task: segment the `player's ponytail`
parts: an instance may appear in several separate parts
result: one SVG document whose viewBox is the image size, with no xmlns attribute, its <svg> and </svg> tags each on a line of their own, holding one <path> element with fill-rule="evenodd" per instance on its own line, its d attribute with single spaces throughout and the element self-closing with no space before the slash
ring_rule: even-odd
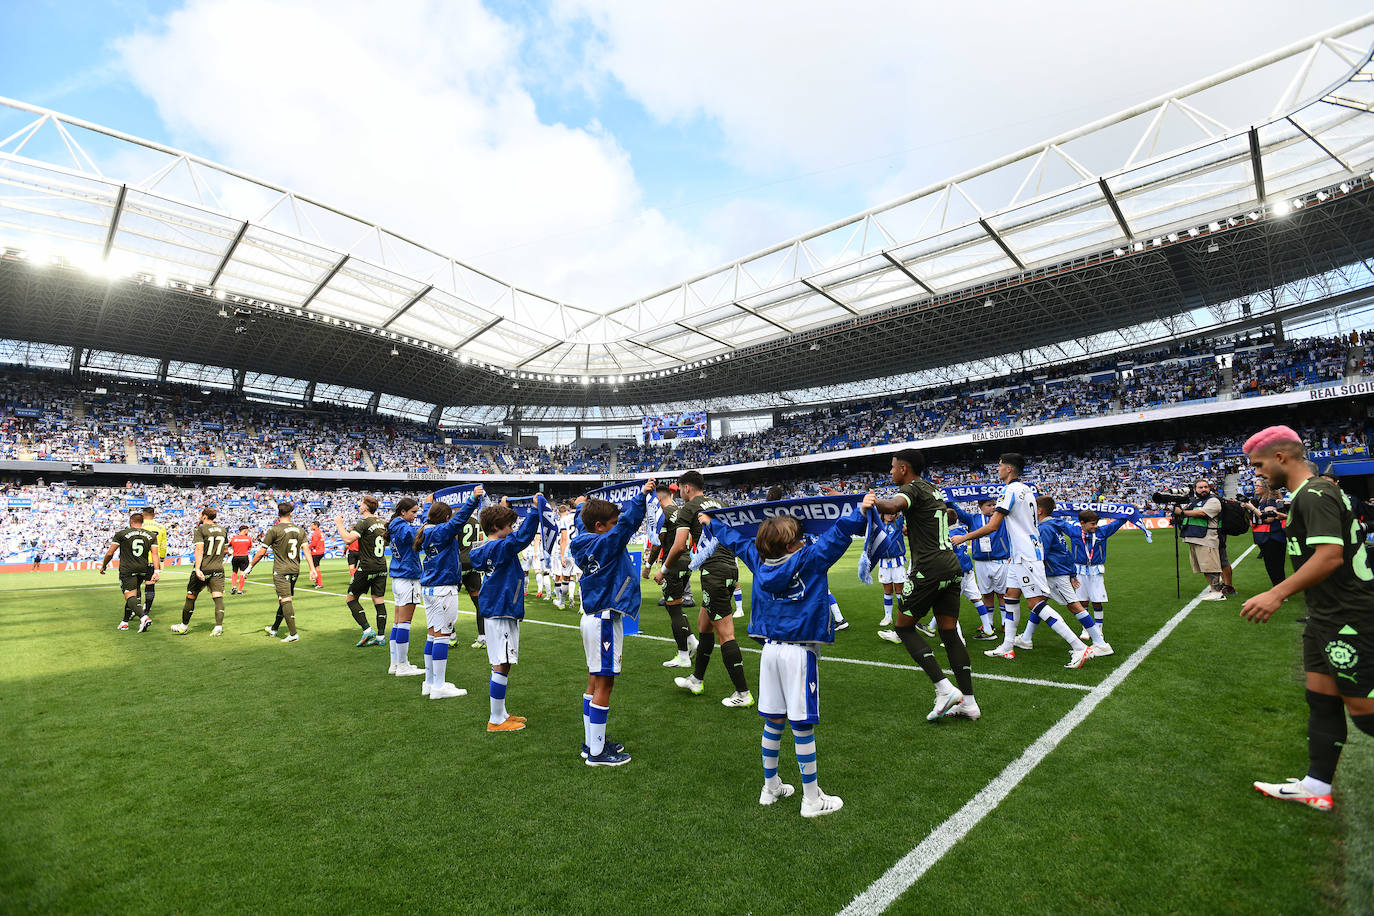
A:
<svg viewBox="0 0 1374 916">
<path fill-rule="evenodd" d="M 449 520 L 453 514 L 453 509 L 448 503 L 437 501 L 431 505 L 428 513 L 426 523 L 422 525 L 417 533 L 414 543 L 414 547 L 417 551 L 421 549 L 425 527 L 441 524 Z"/>
<path fill-rule="evenodd" d="M 390 523 L 419 504 L 415 498 L 409 497 L 404 497 L 397 501 L 394 507 L 392 516 L 384 530 L 383 535 L 384 544 L 391 545 Z"/>
</svg>

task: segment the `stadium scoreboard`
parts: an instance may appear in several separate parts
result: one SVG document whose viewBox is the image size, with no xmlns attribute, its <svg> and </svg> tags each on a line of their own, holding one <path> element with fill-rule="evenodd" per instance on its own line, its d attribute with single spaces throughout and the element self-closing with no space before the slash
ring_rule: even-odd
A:
<svg viewBox="0 0 1374 916">
<path fill-rule="evenodd" d="M 685 411 L 644 416 L 642 420 L 643 441 L 647 443 L 690 438 L 706 438 L 708 434 L 708 419 L 705 411 Z"/>
</svg>

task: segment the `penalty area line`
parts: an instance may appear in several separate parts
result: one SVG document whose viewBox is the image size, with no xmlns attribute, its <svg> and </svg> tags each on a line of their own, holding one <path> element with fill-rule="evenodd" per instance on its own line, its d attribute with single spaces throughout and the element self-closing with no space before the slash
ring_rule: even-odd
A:
<svg viewBox="0 0 1374 916">
<path fill-rule="evenodd" d="M 1094 688 L 986 786 L 840 911 L 841 916 L 866 916 L 881 913 L 904 893 L 989 814 L 1104 700 L 1182 623 L 1201 602 L 1205 589 L 1191 600 L 1100 684 Z M 1254 549 L 1252 544 L 1232 565 L 1237 568 Z"/>
</svg>

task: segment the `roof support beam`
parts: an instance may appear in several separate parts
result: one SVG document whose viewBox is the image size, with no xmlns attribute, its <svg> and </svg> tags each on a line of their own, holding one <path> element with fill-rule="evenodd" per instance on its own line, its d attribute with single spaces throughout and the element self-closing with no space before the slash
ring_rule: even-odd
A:
<svg viewBox="0 0 1374 916">
<path fill-rule="evenodd" d="M 309 305 L 334 277 L 344 265 L 350 257 L 348 254 L 344 254 L 322 278 L 300 304 L 298 308 L 305 309 L 309 308 Z"/>
<path fill-rule="evenodd" d="M 382 330 L 388 328 L 392 323 L 403 315 L 434 288 L 432 283 L 420 291 L 390 316 L 385 323 L 381 325 Z"/>
<path fill-rule="evenodd" d="M 1285 119 L 1302 133 L 1328 156 L 1345 170 L 1353 172 L 1351 166 L 1345 162 L 1314 136 L 1299 124 L 1291 116 Z"/>
<path fill-rule="evenodd" d="M 516 364 L 515 368 L 518 369 L 522 368 L 530 362 L 540 357 L 562 345 L 565 341 L 556 341 L 535 352 L 520 362 Z"/>
<path fill-rule="evenodd" d="M 453 346 L 455 350 L 460 349 L 473 341 L 487 331 L 493 328 L 503 320 L 503 316 L 498 316 L 486 323 Z"/>
<path fill-rule="evenodd" d="M 883 251 L 882 256 L 894 267 L 900 271 L 914 283 L 924 290 L 927 294 L 934 295 L 936 291 L 921 279 L 902 262 L 894 256 L 889 251 Z"/>
<path fill-rule="evenodd" d="M 440 403 L 435 405 L 428 417 L 428 423 L 430 427 L 437 428 L 439 425 L 444 405 Z"/>
<path fill-rule="evenodd" d="M 1128 241 L 1134 241 L 1134 236 L 1123 214 L 1113 193 L 1110 189 L 1104 178 L 1098 178 L 1098 185 L 1114 216 Z"/>
<path fill-rule="evenodd" d="M 208 282 L 208 286 L 214 287 L 217 283 L 225 269 L 235 253 L 238 246 L 246 234 L 249 227 L 249 221 L 244 221 L 230 245 L 226 251 Z"/>
<path fill-rule="evenodd" d="M 772 325 L 789 334 L 795 333 L 791 328 L 780 322 L 771 318 L 765 314 L 750 308 L 738 302 L 732 302 L 732 305 Z"/>
<path fill-rule="evenodd" d="M 812 282 L 806 278 L 801 278 L 800 282 L 817 294 L 823 297 L 842 308 L 853 315 L 859 315 L 858 311 L 849 305 Z"/>
<path fill-rule="evenodd" d="M 102 259 L 108 259 L 119 224 L 127 190 L 127 184 L 121 184 L 115 202 L 112 216 L 103 247 Z"/>
<path fill-rule="evenodd" d="M 733 345 L 724 340 L 699 329 L 688 325 L 682 322 L 673 322 L 678 326 L 688 331 L 706 338 L 728 348 L 732 348 Z"/>
<path fill-rule="evenodd" d="M 985 218 L 980 217 L 978 221 L 985 231 L 990 237 L 1003 251 L 1010 260 L 1022 271 L 1027 270 L 1026 266 L 1011 248 L 1007 244 L 1002 238 L 1000 234 L 991 226 Z"/>
<path fill-rule="evenodd" d="M 1253 176 L 1258 201 L 1261 205 L 1265 202 L 1266 196 L 1263 167 L 1260 152 L 1260 146 L 1257 128 L 1253 127 L 1249 131 L 1249 145 Z"/>
</svg>

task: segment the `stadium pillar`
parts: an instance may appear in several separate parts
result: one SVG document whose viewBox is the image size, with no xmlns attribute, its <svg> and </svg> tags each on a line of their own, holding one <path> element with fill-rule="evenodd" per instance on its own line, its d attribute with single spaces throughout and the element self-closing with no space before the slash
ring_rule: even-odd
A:
<svg viewBox="0 0 1374 916">
<path fill-rule="evenodd" d="M 164 359 L 159 363 L 158 376 L 158 381 L 161 383 L 166 383 L 168 378 L 170 359 Z"/>
<path fill-rule="evenodd" d="M 70 373 L 73 377 L 78 376 L 85 351 L 84 348 L 74 346 L 72 349 L 72 355 L 70 365 Z"/>
<path fill-rule="evenodd" d="M 374 391 L 369 399 L 366 410 L 370 413 L 374 415 L 378 412 L 380 397 L 380 391 Z"/>
<path fill-rule="evenodd" d="M 242 396 L 246 377 L 246 370 L 243 369 L 233 370 L 233 385 L 232 390 L 233 394 Z"/>
<path fill-rule="evenodd" d="M 435 406 L 429 415 L 428 422 L 431 427 L 437 428 L 440 422 L 443 409 L 444 409 L 442 404 L 436 404 Z"/>
<path fill-rule="evenodd" d="M 1285 340 L 1284 335 L 1284 331 L 1282 321 L 1280 318 L 1276 317 L 1274 321 L 1274 341 L 1275 345 L 1279 345 L 1283 344 Z"/>
<path fill-rule="evenodd" d="M 304 394 L 304 402 L 308 407 L 314 403 L 316 387 L 316 383 L 312 381 L 308 384 Z"/>
</svg>

